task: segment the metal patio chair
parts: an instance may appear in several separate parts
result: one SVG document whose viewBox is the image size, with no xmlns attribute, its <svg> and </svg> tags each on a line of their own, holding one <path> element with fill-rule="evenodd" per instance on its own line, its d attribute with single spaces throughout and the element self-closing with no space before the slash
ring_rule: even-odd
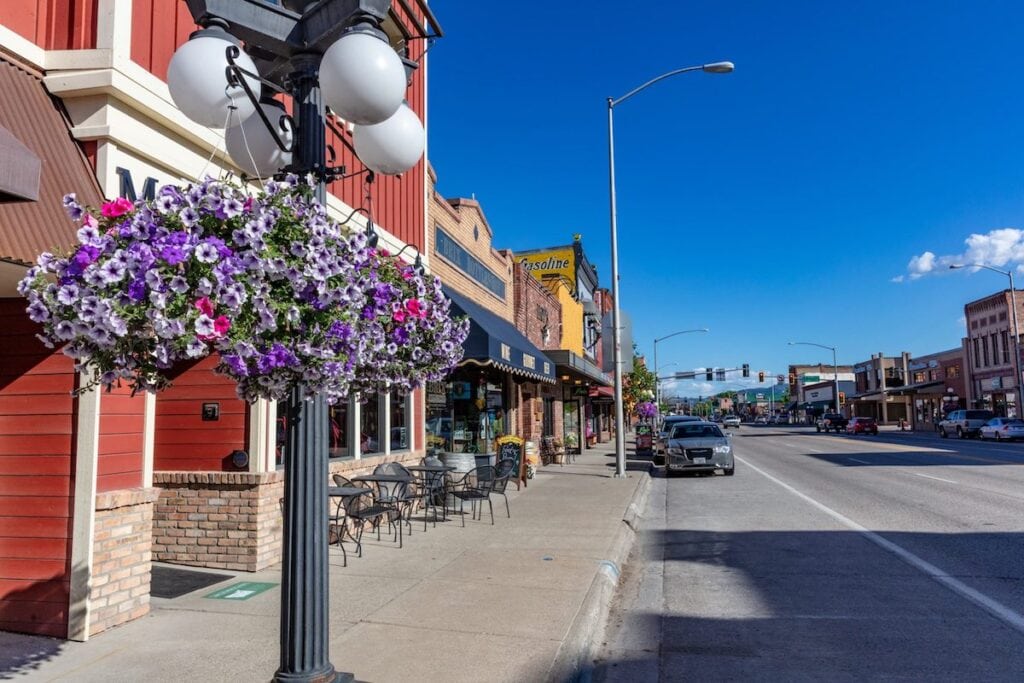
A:
<svg viewBox="0 0 1024 683">
<path fill-rule="evenodd" d="M 468 472 L 460 479 L 453 482 L 451 494 L 459 503 L 459 509 L 463 527 L 465 526 L 464 507 L 464 501 L 470 501 L 473 518 L 477 519 L 477 508 L 479 503 L 480 514 L 482 517 L 482 505 L 485 500 L 489 504 L 492 525 L 494 524 L 493 507 L 490 497 L 496 478 L 496 467 L 489 465 L 485 465 L 476 468 Z"/>
<path fill-rule="evenodd" d="M 339 496 L 336 504 L 334 513 L 329 518 L 329 526 L 338 529 L 338 544 L 341 548 L 343 553 L 344 566 L 347 566 L 347 553 L 343 544 L 345 535 L 356 544 L 357 556 L 362 558 L 362 545 L 361 540 L 365 526 L 369 523 L 371 527 L 376 529 L 378 540 L 380 540 L 380 521 L 389 514 L 390 509 L 378 503 L 370 493 L 350 496 Z M 335 486 L 358 486 L 338 473 L 332 476 Z M 352 527 L 356 528 L 353 535 Z"/>
</svg>

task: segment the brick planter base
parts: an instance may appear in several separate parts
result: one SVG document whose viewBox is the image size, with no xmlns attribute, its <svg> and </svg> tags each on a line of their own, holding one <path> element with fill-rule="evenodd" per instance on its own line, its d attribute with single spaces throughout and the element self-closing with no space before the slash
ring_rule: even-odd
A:
<svg viewBox="0 0 1024 683">
<path fill-rule="evenodd" d="M 158 491 L 152 488 L 138 488 L 101 493 L 96 496 L 95 529 L 89 603 L 89 635 L 94 635 L 117 625 L 143 616 L 149 612 L 153 507 Z"/>
<path fill-rule="evenodd" d="M 282 516 L 280 500 L 283 495 L 283 472 L 262 473 L 188 472 L 154 472 L 154 485 L 161 490 L 154 513 L 153 530 L 153 558 L 158 561 L 211 568 L 247 571 L 258 571 L 281 561 Z"/>
</svg>

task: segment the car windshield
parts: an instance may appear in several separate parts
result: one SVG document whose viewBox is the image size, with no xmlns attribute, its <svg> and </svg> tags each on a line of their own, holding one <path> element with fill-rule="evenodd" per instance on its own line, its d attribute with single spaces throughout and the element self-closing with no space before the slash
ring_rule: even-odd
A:
<svg viewBox="0 0 1024 683">
<path fill-rule="evenodd" d="M 671 439 L 703 438 L 724 437 L 721 431 L 716 425 L 695 423 L 696 424 L 684 424 L 676 425 L 673 429 Z"/>
<path fill-rule="evenodd" d="M 966 419 L 989 419 L 992 417 L 991 413 L 987 411 L 973 410 L 967 410 L 966 413 Z"/>
<path fill-rule="evenodd" d="M 1000 422 L 1005 425 L 1024 426 L 1024 420 L 1015 418 L 1013 419 L 1002 419 Z"/>
</svg>

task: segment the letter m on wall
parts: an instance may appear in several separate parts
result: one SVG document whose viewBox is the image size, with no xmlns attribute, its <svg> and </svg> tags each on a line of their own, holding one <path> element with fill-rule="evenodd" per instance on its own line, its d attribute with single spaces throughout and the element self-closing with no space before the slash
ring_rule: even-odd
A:
<svg viewBox="0 0 1024 683">
<path fill-rule="evenodd" d="M 130 170 L 120 167 L 116 167 L 116 172 L 119 177 L 119 196 L 123 197 L 134 202 L 140 198 L 136 191 Z M 142 190 L 142 199 L 150 201 L 155 199 L 156 193 L 157 179 L 151 177 L 147 177 L 144 182 Z"/>
</svg>

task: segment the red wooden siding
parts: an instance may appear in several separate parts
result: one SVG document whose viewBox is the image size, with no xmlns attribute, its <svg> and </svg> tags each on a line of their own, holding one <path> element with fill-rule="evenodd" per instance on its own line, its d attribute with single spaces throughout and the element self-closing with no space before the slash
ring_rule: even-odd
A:
<svg viewBox="0 0 1024 683">
<path fill-rule="evenodd" d="M 75 428 L 75 402 L 70 393 L 76 384 L 71 359 L 44 347 L 34 336 L 40 329 L 25 316 L 23 298 L 0 299 L 0 460 L 0 629 L 62 637 L 66 636 L 69 595 L 71 527 Z"/>
<path fill-rule="evenodd" d="M 184 370 L 174 378 L 172 386 L 158 394 L 156 404 L 154 469 L 160 471 L 219 471 L 232 470 L 229 456 L 234 449 L 247 450 L 248 405 L 236 397 L 234 381 L 212 372 L 218 361 L 214 355 Z M 203 402 L 216 402 L 220 404 L 220 419 L 216 421 L 202 421 L 201 412 Z"/>
<path fill-rule="evenodd" d="M 45 49 L 58 50 L 96 48 L 96 29 L 98 0 L 3 0 L 0 4 L 0 24 Z"/>
<path fill-rule="evenodd" d="M 131 59 L 161 79 L 165 79 L 167 66 L 175 50 L 196 28 L 185 4 L 179 0 L 133 0 Z M 374 222 L 405 242 L 424 248 L 425 164 L 422 160 L 401 178 L 378 177 L 371 187 L 372 203 L 368 208 L 372 211 Z M 353 207 L 366 206 L 365 174 L 330 184 L 329 191 Z M 414 73 L 413 81 L 407 92 L 408 105 L 423 119 L 425 106 L 424 72 L 420 69 Z M 345 166 L 350 173 L 363 170 L 362 163 L 328 130 L 327 141 L 337 153 L 336 163 Z M 411 59 L 421 59 L 426 41 L 417 40 L 410 43 Z M 408 27 L 410 19 L 403 17 L 404 22 Z M 401 12 L 401 6 L 395 5 L 396 11 Z M 422 23 L 423 16 L 416 18 Z"/>
<path fill-rule="evenodd" d="M 145 397 L 141 393 L 132 398 L 130 390 L 126 387 L 102 394 L 100 401 L 100 430 L 98 448 L 97 493 L 142 486 L 144 420 Z"/>
</svg>

